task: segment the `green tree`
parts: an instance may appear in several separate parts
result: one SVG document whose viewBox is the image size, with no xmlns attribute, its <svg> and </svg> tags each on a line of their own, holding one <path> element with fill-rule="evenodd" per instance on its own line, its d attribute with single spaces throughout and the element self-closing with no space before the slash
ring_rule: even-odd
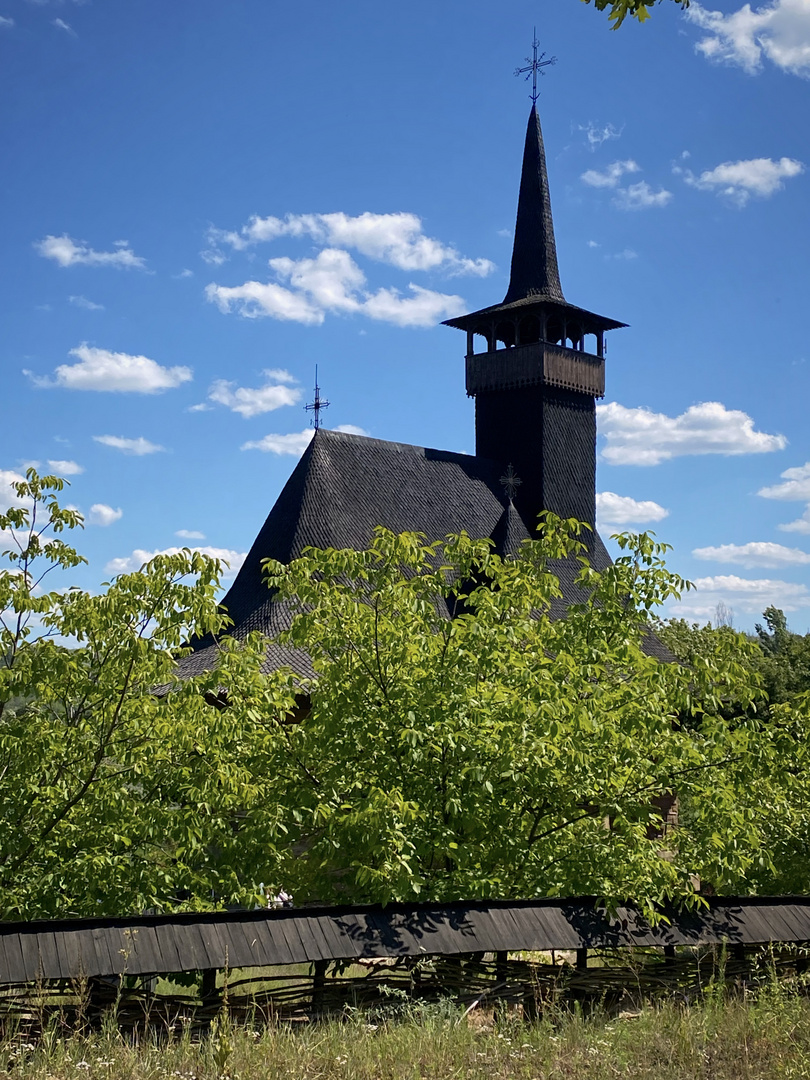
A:
<svg viewBox="0 0 810 1080">
<path fill-rule="evenodd" d="M 764 685 L 770 700 L 775 703 L 789 702 L 810 689 L 810 634 L 803 636 L 789 631 L 784 611 L 770 605 L 763 614 L 765 627 L 759 624 L 755 626 L 757 638 L 762 651 L 757 665 L 763 677 Z"/>
<path fill-rule="evenodd" d="M 657 624 L 657 634 L 686 666 L 709 661 L 723 649 L 739 648 L 761 688 L 759 698 L 745 706 L 731 694 L 722 709 L 732 724 L 735 717 L 754 708 L 762 720 L 769 767 L 753 777 L 745 797 L 758 824 L 759 845 L 747 873 L 737 881 L 737 891 L 771 894 L 806 893 L 810 888 L 810 806 L 808 798 L 810 715 L 810 638 L 790 633 L 784 612 L 772 606 L 764 612 L 765 627 L 757 624 L 755 636 L 738 633 L 727 626 L 698 625 L 678 618 Z"/>
<path fill-rule="evenodd" d="M 82 523 L 77 512 L 61 508 L 56 498 L 64 482 L 29 470 L 26 481 L 15 485 L 19 503 L 0 516 L 0 532 L 10 541 L 0 579 L 0 909 L 2 917 L 136 912 L 152 906 L 201 905 L 254 898 L 263 879 L 271 883 L 278 863 L 279 811 L 266 778 L 253 767 L 272 717 L 290 709 L 294 688 L 279 676 L 270 684 L 259 674 L 264 643 L 250 640 L 238 649 L 224 643 L 216 670 L 179 683 L 174 676 L 176 659 L 191 636 L 219 633 L 224 621 L 216 602 L 219 568 L 216 561 L 191 551 L 155 557 L 138 572 L 119 576 L 97 596 L 78 589 L 44 591 L 49 575 L 74 568 L 83 560 L 62 536 Z M 226 691 L 236 707 L 222 710 L 206 703 Z"/>
<path fill-rule="evenodd" d="M 650 17 L 651 10 L 659 0 L 593 0 L 595 7 L 600 11 L 609 10 L 609 19 L 613 24 L 613 29 L 620 27 L 628 15 L 642 23 Z M 689 6 L 689 0 L 674 0 L 678 5 L 684 9 Z M 592 0 L 582 0 L 589 4 Z"/>
<path fill-rule="evenodd" d="M 296 845 L 283 874 L 299 898 L 382 900 L 410 898 L 511 897 L 588 893 L 652 903 L 666 896 L 693 899 L 696 877 L 720 890 L 740 888 L 752 867 L 772 865 L 764 844 L 763 810 L 778 794 L 787 734 L 782 726 L 763 726 L 753 706 L 761 694 L 751 661 L 755 646 L 735 635 L 721 637 L 688 665 L 662 663 L 644 653 L 643 644 L 653 609 L 686 585 L 663 564 L 664 548 L 647 536 L 619 538 L 625 553 L 603 573 L 589 567 L 577 534 L 582 526 L 547 516 L 539 539 L 524 544 L 519 558 L 501 560 L 486 542 L 459 535 L 435 543 L 378 529 L 369 551 L 310 551 L 290 565 L 269 564 L 270 584 L 302 609 L 287 637 L 312 655 L 318 679 L 310 687 L 312 708 L 304 722 L 287 728 L 283 759 L 273 767 L 282 780 Z M 581 559 L 580 584 L 590 598 L 557 621 L 549 617 L 550 602 L 561 593 L 552 566 L 558 558 Z M 655 798 L 669 793 L 679 797 L 680 825 L 667 836 Z M 796 774 L 781 800 L 795 803 L 805 775 Z M 728 700 L 739 703 L 741 715 L 726 716 Z"/>
</svg>

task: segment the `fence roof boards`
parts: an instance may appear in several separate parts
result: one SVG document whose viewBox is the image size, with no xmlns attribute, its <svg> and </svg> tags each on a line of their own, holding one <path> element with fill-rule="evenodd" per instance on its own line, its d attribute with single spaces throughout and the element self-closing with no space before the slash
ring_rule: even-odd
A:
<svg viewBox="0 0 810 1080">
<path fill-rule="evenodd" d="M 527 901 L 477 901 L 446 904 L 392 904 L 388 906 L 343 906 L 149 916 L 0 923 L 0 984 L 123 974 L 144 975 L 217 968 L 246 968 L 323 961 L 510 951 L 538 951 L 727 943 L 810 942 L 810 897 L 713 898 L 705 910 L 667 913 L 670 921 L 651 928 L 632 907 L 621 907 L 610 919 L 593 898 Z"/>
</svg>

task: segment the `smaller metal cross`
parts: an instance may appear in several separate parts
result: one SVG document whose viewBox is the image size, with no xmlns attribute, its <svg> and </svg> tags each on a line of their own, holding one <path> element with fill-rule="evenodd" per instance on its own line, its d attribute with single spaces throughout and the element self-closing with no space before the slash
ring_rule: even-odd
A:
<svg viewBox="0 0 810 1080">
<path fill-rule="evenodd" d="M 518 487 L 522 484 L 522 480 L 517 476 L 511 463 L 510 463 L 504 475 L 500 477 L 499 481 L 504 487 L 507 497 L 511 503 L 514 498 Z"/>
<path fill-rule="evenodd" d="M 536 37 L 536 28 L 534 28 L 532 45 L 533 51 L 533 58 L 525 57 L 527 66 L 515 68 L 515 77 L 527 73 L 525 81 L 532 77 L 532 90 L 531 99 L 535 105 L 538 97 L 537 84 L 537 76 L 538 72 L 543 75 L 543 67 L 555 65 L 557 57 L 545 58 L 545 52 L 538 54 L 539 43 Z"/>
<path fill-rule="evenodd" d="M 316 364 L 315 374 L 314 401 L 305 405 L 303 410 L 314 413 L 311 423 L 315 430 L 318 430 L 320 426 L 320 416 L 321 410 L 328 408 L 330 404 L 329 400 L 322 399 L 320 395 L 320 389 L 318 383 L 318 369 Z"/>
</svg>

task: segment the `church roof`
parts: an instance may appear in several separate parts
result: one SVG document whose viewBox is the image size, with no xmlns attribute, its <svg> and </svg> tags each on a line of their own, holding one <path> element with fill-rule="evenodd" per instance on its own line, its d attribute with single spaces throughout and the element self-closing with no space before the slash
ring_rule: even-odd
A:
<svg viewBox="0 0 810 1080">
<path fill-rule="evenodd" d="M 506 496 L 500 478 L 504 471 L 503 463 L 461 454 L 319 429 L 293 472 L 265 522 L 223 602 L 234 624 L 230 632 L 237 638 L 256 629 L 268 636 L 266 670 L 288 665 L 300 676 L 313 675 L 309 657 L 274 640 L 289 625 L 293 612 L 274 597 L 263 579 L 262 561 L 270 557 L 286 563 L 299 556 L 307 546 L 364 549 L 371 543 L 375 526 L 382 525 L 396 532 L 417 531 L 434 540 L 463 530 L 475 538 L 492 538 L 499 555 L 515 554 L 535 523 L 526 523 Z M 561 617 L 569 605 L 584 599 L 574 582 L 579 565 L 574 559 L 554 565 L 562 586 L 563 600 L 556 602 L 551 613 Z M 188 677 L 215 664 L 215 644 L 204 639 L 180 664 L 180 674 Z M 596 532 L 590 537 L 591 564 L 603 570 L 611 560 Z"/>
</svg>

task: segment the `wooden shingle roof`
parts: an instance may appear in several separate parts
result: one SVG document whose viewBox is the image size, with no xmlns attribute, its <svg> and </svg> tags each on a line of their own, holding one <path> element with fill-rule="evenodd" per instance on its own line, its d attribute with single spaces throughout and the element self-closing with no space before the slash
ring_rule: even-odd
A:
<svg viewBox="0 0 810 1080">
<path fill-rule="evenodd" d="M 593 897 L 523 901 L 471 901 L 373 906 L 345 906 L 145 916 L 124 919 L 100 918 L 0 924 L 0 985 L 55 979 L 119 975 L 148 975 L 217 968 L 245 968 L 364 958 L 446 956 L 483 952 L 536 951 L 712 944 L 757 944 L 810 941 L 810 897 L 712 898 L 705 909 L 666 912 L 669 921 L 651 927 L 634 907 L 622 906 L 610 918 Z"/>
<path fill-rule="evenodd" d="M 277 635 L 289 626 L 292 613 L 288 606 L 278 603 L 264 581 L 261 562 L 268 557 L 287 563 L 299 556 L 307 546 L 364 549 L 371 543 L 375 526 L 382 525 L 395 532 L 418 531 L 433 541 L 463 530 L 475 538 L 491 538 L 499 555 L 513 555 L 530 535 L 535 523 L 525 521 L 506 497 L 500 480 L 505 465 L 478 457 L 319 429 L 293 472 L 262 527 L 223 603 L 234 623 L 231 633 L 238 637 L 256 629 L 268 636 L 267 671 L 288 664 L 297 674 L 308 677 L 313 673 L 307 655 L 276 642 Z M 553 606 L 552 614 L 560 617 L 571 604 L 584 600 L 574 581 L 580 567 L 574 559 L 555 564 L 564 597 Z M 180 675 L 190 675 L 213 666 L 215 645 L 205 638 L 180 664 Z M 591 564 L 604 570 L 611 560 L 599 536 L 594 532 L 589 538 Z M 650 650 L 660 649 L 662 660 L 671 656 L 656 643 Z"/>
</svg>

